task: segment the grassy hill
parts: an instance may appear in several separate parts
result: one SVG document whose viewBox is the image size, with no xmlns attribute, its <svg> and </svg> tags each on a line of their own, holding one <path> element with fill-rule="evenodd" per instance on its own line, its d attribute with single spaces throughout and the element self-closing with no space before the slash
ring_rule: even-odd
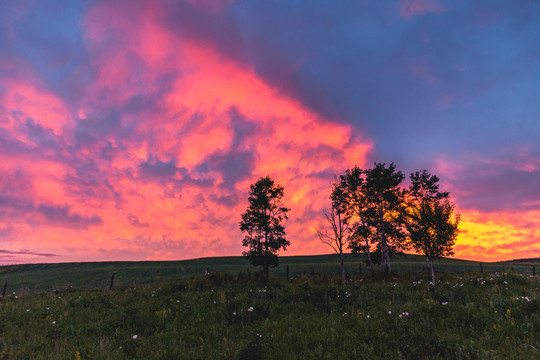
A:
<svg viewBox="0 0 540 360">
<path fill-rule="evenodd" d="M 480 263 L 453 259 L 443 259 L 436 263 L 439 281 L 436 286 L 429 283 L 429 273 L 418 273 L 425 265 L 423 257 L 410 255 L 393 260 L 393 281 L 381 281 L 380 272 L 374 281 L 362 265 L 362 275 L 358 275 L 360 258 L 348 257 L 349 282 L 341 286 L 336 255 L 281 257 L 281 266 L 273 270 L 271 281 L 267 282 L 241 257 L 206 258 L 182 261 L 156 262 L 115 262 L 17 265 L 0 267 L 0 280 L 9 279 L 10 295 L 0 299 L 0 359 L 341 359 L 539 359 L 540 277 L 506 270 L 531 271 L 533 267 L 514 263 L 482 263 L 484 274 L 479 273 Z M 130 285 L 107 289 L 113 271 L 118 284 Z M 212 276 L 201 276 L 208 266 Z M 317 273 L 312 276 L 296 276 L 311 271 Z M 288 264 L 291 278 L 284 280 Z"/>
<path fill-rule="evenodd" d="M 186 279 L 195 274 L 203 275 L 207 267 L 211 273 L 218 272 L 225 272 L 233 274 L 243 271 L 256 271 L 247 260 L 239 256 L 233 257 L 216 257 L 177 261 L 104 262 L 59 263 L 51 264 L 28 264 L 4 266 L 0 267 L 0 287 L 8 280 L 8 289 L 19 294 L 66 287 L 101 288 L 109 286 L 112 274 L 115 273 L 115 284 L 146 284 L 166 280 Z M 334 254 L 329 255 L 297 256 L 286 256 L 280 257 L 280 266 L 271 270 L 272 276 L 285 277 L 288 264 L 290 277 L 312 272 L 330 274 L 339 272 L 338 257 Z M 480 262 L 446 258 L 435 262 L 436 272 L 459 272 L 480 271 Z M 425 258 L 418 255 L 406 255 L 392 259 L 392 269 L 397 272 L 406 271 L 416 272 L 425 270 Z M 499 263 L 481 263 L 484 271 L 489 272 L 501 271 L 512 269 L 522 272 L 532 272 L 532 265 L 513 262 Z M 349 255 L 346 260 L 347 272 L 353 274 L 358 274 L 360 270 L 367 273 L 368 269 L 364 262 L 365 256 L 354 257 Z"/>
<path fill-rule="evenodd" d="M 222 273 L 134 286 L 116 286 L 112 291 L 94 288 L 63 289 L 20 296 L 11 294 L 0 301 L 0 359 L 266 359 L 286 360 L 291 359 L 501 359 L 516 360 L 540 358 L 540 309 L 539 276 L 508 271 L 502 273 L 452 272 L 440 273 L 437 286 L 431 286 L 428 273 L 396 272 L 392 282 L 372 281 L 369 274 L 353 275 L 344 287 L 337 276 L 325 274 L 294 277 L 288 281 L 275 276 L 266 284 L 258 273 L 233 275 Z M 70 268 L 74 276 L 77 264 L 67 264 L 56 267 L 56 275 L 63 268 Z M 194 263 L 202 264 L 220 259 L 199 259 Z M 309 263 L 314 257 L 292 259 Z M 459 270 L 464 264 L 447 261 Z"/>
</svg>

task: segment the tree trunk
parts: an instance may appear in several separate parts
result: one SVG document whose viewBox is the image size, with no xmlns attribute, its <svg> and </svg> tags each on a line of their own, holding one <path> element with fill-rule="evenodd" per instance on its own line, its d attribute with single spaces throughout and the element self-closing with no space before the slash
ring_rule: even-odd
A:
<svg viewBox="0 0 540 360">
<path fill-rule="evenodd" d="M 344 264 L 344 259 L 343 252 L 340 252 L 340 258 L 341 270 L 342 284 L 345 285 L 346 281 L 346 274 Z"/>
<path fill-rule="evenodd" d="M 366 237 L 366 245 L 368 258 L 368 262 L 372 276 L 373 278 L 374 272 L 373 264 L 372 262 L 370 248 L 368 239 Z"/>
<path fill-rule="evenodd" d="M 384 269 L 384 275 L 387 281 L 390 277 L 391 273 L 389 253 L 388 246 L 386 241 L 384 221 L 383 215 L 383 211 L 381 209 L 380 215 L 380 219 L 381 241 L 381 249 L 382 261 Z"/>
<path fill-rule="evenodd" d="M 435 275 L 433 261 L 431 261 L 430 265 L 432 277 L 432 282 L 435 287 L 435 280 L 436 282 Z"/>
<path fill-rule="evenodd" d="M 267 281 L 269 278 L 269 273 L 268 254 L 268 232 L 266 229 L 265 234 L 265 248 L 263 258 L 263 264 L 264 274 Z"/>
</svg>

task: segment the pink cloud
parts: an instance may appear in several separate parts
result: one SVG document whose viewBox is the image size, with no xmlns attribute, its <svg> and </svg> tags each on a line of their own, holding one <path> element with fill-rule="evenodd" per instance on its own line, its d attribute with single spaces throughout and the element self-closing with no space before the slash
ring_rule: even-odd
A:
<svg viewBox="0 0 540 360">
<path fill-rule="evenodd" d="M 407 20 L 411 19 L 414 15 L 423 15 L 427 13 L 434 13 L 438 14 L 449 10 L 441 5 L 439 0 L 402 0 L 400 3 L 400 17 L 401 17 Z"/>
<path fill-rule="evenodd" d="M 71 109 L 59 98 L 27 79 L 12 91 L 29 93 L 27 101 L 12 102 L 13 94 L 3 98 L 1 105 L 14 107 L 3 114 L 7 116 L 15 111 L 31 114 L 42 127 L 52 134 L 57 151 L 49 156 L 35 156 L 36 148 L 26 130 L 16 130 L 20 121 L 11 117 L 7 127 L 13 140 L 31 151 L 29 156 L 4 154 L 3 170 L 23 169 L 30 191 L 25 195 L 34 206 L 21 217 L 11 217 L 10 222 L 18 230 L 0 245 L 8 251 L 16 251 L 22 246 L 40 253 L 68 254 L 43 261 L 99 260 L 130 259 L 176 259 L 206 256 L 240 254 L 242 235 L 238 229 L 240 214 L 245 210 L 249 185 L 262 176 L 270 175 L 285 187 L 285 204 L 293 209 L 286 227 L 291 243 L 289 254 L 328 252 L 313 233 L 322 209 L 329 205 L 329 183 L 334 174 L 353 164 L 364 165 L 372 144 L 356 138 L 350 127 L 321 117 L 265 83 L 250 69 L 241 67 L 206 44 L 174 34 L 161 20 L 164 11 L 155 5 L 140 9 L 106 2 L 95 5 L 88 13 L 84 22 L 87 45 L 96 78 L 85 91 L 81 100 Z"/>
</svg>

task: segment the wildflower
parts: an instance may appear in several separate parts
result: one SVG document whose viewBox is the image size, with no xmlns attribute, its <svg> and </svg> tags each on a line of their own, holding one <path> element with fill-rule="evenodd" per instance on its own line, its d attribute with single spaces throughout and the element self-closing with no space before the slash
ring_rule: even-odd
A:
<svg viewBox="0 0 540 360">
<path fill-rule="evenodd" d="M 347 312 L 344 312 L 342 316 L 346 316 L 347 314 Z"/>
<path fill-rule="evenodd" d="M 441 305 L 446 305 L 449 303 L 447 302 L 442 302 Z"/>
<path fill-rule="evenodd" d="M 52 325 L 55 325 L 56 323 L 56 321 L 52 321 Z"/>
<path fill-rule="evenodd" d="M 370 315 L 365 316 L 369 319 L 370 317 Z"/>
<path fill-rule="evenodd" d="M 133 335 L 133 337 L 132 337 L 134 340 L 138 338 L 138 335 Z"/>
<path fill-rule="evenodd" d="M 246 310 L 249 312 L 253 312 L 254 310 L 254 308 L 252 307 L 250 307 Z"/>
<path fill-rule="evenodd" d="M 31 311 L 29 310 L 31 309 L 26 309 L 27 312 Z"/>
<path fill-rule="evenodd" d="M 388 311 L 388 314 L 392 314 L 392 312 L 390 311 Z"/>
<path fill-rule="evenodd" d="M 233 312 L 233 316 L 236 316 L 236 312 Z"/>
</svg>

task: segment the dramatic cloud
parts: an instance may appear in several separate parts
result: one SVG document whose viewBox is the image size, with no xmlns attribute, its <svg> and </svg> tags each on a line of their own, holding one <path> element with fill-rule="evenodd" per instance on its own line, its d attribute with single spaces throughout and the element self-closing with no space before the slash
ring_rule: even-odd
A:
<svg viewBox="0 0 540 360">
<path fill-rule="evenodd" d="M 438 174 L 458 204 L 464 226 L 455 251 L 460 257 L 492 259 L 539 256 L 540 200 L 540 148 L 537 141 L 540 85 L 539 46 L 540 5 L 533 0 L 514 4 L 484 2 L 421 0 L 351 2 L 346 4 L 318 2 L 178 1 L 86 1 L 67 2 L 5 2 L 0 5 L 0 246 L 5 262 L 161 259 L 240 254 L 242 236 L 238 229 L 239 216 L 246 207 L 249 184 L 268 174 L 285 187 L 285 204 L 293 209 L 286 227 L 291 243 L 289 254 L 328 253 L 313 231 L 321 222 L 321 210 L 328 206 L 329 185 L 334 176 L 355 165 L 370 166 L 373 161 L 393 161 L 406 173 L 426 168 Z M 38 257 L 42 254 L 60 254 L 54 257 Z"/>
<path fill-rule="evenodd" d="M 338 124 L 304 108 L 295 100 L 269 86 L 252 71 L 223 56 L 212 47 L 170 30 L 162 20 L 168 9 L 157 6 L 127 9 L 122 3 L 94 4 L 84 16 L 84 38 L 90 53 L 87 63 L 80 65 L 96 77 L 75 102 L 53 92 L 37 80 L 25 80 L 23 87 L 17 79 L 24 76 L 15 69 L 4 78 L 11 79 L 1 98 L 5 146 L 3 170 L 11 176 L 2 187 L 1 208 L 10 213 L 3 218 L 17 229 L 8 234 L 6 243 L 12 247 L 23 245 L 62 253 L 69 247 L 70 259 L 102 259 L 113 253 L 118 258 L 169 259 L 241 253 L 241 235 L 238 229 L 239 214 L 245 209 L 249 185 L 259 177 L 269 174 L 286 187 L 286 204 L 294 209 L 288 227 L 293 252 L 316 251 L 320 247 L 314 233 L 320 211 L 328 202 L 329 184 L 334 174 L 349 164 L 364 165 L 370 142 L 357 136 L 348 125 Z M 25 187 L 15 186 L 24 179 Z"/>
</svg>

